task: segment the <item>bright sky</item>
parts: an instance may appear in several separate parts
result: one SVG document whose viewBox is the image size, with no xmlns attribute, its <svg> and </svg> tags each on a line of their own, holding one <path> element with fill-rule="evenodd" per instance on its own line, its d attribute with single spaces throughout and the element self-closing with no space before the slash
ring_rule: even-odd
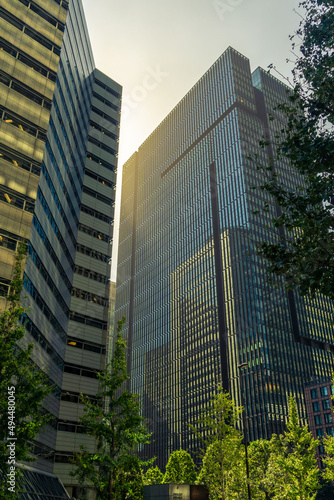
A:
<svg viewBox="0 0 334 500">
<path fill-rule="evenodd" d="M 123 86 L 123 101 L 119 158 L 117 198 L 119 202 L 122 165 L 225 50 L 230 45 L 250 59 L 252 69 L 261 66 L 266 69 L 270 63 L 274 64 L 282 74 L 289 76 L 289 67 L 286 63 L 287 58 L 293 59 L 289 37 L 297 29 L 300 19 L 293 9 L 297 9 L 300 0 L 110 0 L 82 0 L 84 7 L 96 65 L 103 72 Z M 116 250 L 119 239 L 114 236 L 112 279 L 115 279 Z M 118 224 L 114 223 L 115 234 L 118 230 Z M 120 210 L 117 203 L 116 220 Z"/>
</svg>

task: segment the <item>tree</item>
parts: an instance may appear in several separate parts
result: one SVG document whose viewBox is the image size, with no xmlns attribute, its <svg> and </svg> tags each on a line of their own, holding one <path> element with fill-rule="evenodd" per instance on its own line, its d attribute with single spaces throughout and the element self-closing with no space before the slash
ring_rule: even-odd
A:
<svg viewBox="0 0 334 500">
<path fill-rule="evenodd" d="M 246 475 L 244 449 L 242 445 L 242 437 L 239 432 L 233 429 L 222 440 L 213 442 L 209 446 L 203 459 L 202 467 L 197 482 L 207 487 L 210 495 L 210 500 L 219 500 L 223 499 L 230 500 L 234 499 L 239 500 L 247 498 L 246 487 Z"/>
<path fill-rule="evenodd" d="M 319 479 L 319 470 L 316 464 L 316 449 L 319 445 L 319 441 L 314 439 L 309 431 L 307 426 L 300 425 L 294 398 L 289 397 L 289 417 L 287 425 L 287 430 L 281 438 L 282 447 L 280 454 L 272 454 L 269 460 L 268 468 L 268 472 L 275 481 L 275 493 L 273 497 L 276 500 L 298 500 L 315 499 L 316 493 L 320 486 Z"/>
<path fill-rule="evenodd" d="M 77 468 L 70 474 L 78 477 L 81 484 L 92 485 L 96 491 L 97 498 L 105 500 L 122 500 L 128 498 L 133 500 L 141 498 L 143 482 L 141 466 L 151 464 L 152 460 L 143 463 L 136 454 L 139 445 L 149 443 L 150 434 L 146 428 L 140 412 L 138 397 L 124 389 L 124 384 L 129 378 L 126 365 L 126 345 L 122 337 L 121 332 L 125 317 L 118 324 L 114 355 L 110 364 L 106 369 L 98 374 L 101 386 L 97 398 L 106 398 L 108 404 L 104 407 L 98 403 L 82 397 L 82 401 L 85 405 L 84 415 L 79 419 L 88 434 L 96 438 L 97 450 L 95 454 L 88 453 L 87 449 L 82 446 L 80 452 L 76 454 L 74 462 Z"/>
<path fill-rule="evenodd" d="M 195 426 L 190 426 L 197 436 L 204 444 L 204 454 L 202 467 L 196 483 L 204 485 L 209 489 L 210 496 L 210 500 L 221 499 L 239 499 L 246 498 L 246 475 L 244 446 L 242 444 L 243 436 L 234 426 L 238 420 L 243 408 L 236 406 L 234 402 L 230 397 L 228 393 L 224 392 L 221 386 L 218 386 L 218 392 L 211 402 L 209 408 L 202 412 L 202 417 L 196 422 Z"/>
<path fill-rule="evenodd" d="M 278 238 L 275 243 L 264 241 L 259 246 L 259 254 L 264 256 L 269 262 L 268 270 L 276 275 L 283 276 L 288 289 L 299 287 L 301 295 L 314 295 L 319 292 L 334 300 L 334 221 L 333 217 L 334 197 L 334 139 L 333 135 L 334 117 L 333 95 L 334 91 L 333 67 L 334 63 L 334 0 L 305 0 L 299 5 L 305 9 L 305 16 L 302 20 L 296 35 L 301 42 L 293 73 L 292 90 L 288 98 L 288 103 L 278 106 L 286 121 L 280 133 L 275 139 L 279 144 L 276 160 L 287 159 L 295 172 L 294 179 L 301 179 L 294 188 L 288 187 L 281 178 L 279 173 L 269 166 L 270 177 L 261 188 L 272 195 L 279 208 L 277 215 L 272 222 L 274 228 L 279 229 Z M 297 47 L 293 43 L 293 51 Z M 269 143 L 263 142 L 264 147 Z"/>
<path fill-rule="evenodd" d="M 277 470 L 273 475 L 271 467 L 271 463 L 282 451 L 282 444 L 279 438 L 276 434 L 273 434 L 270 440 L 261 439 L 250 443 L 248 448 L 249 456 L 251 491 L 252 500 L 265 500 L 273 498 L 275 491 L 275 487 L 277 480 Z"/>
<path fill-rule="evenodd" d="M 152 485 L 161 484 L 163 483 L 164 475 L 158 467 L 156 466 L 157 467 L 152 467 L 147 470 L 145 475 L 144 478 L 144 485 Z"/>
<path fill-rule="evenodd" d="M 324 457 L 323 461 L 325 468 L 323 472 L 323 475 L 324 479 L 330 481 L 334 481 L 334 437 L 330 436 L 326 436 L 323 440 L 323 445 L 325 449 L 326 453 L 326 457 Z"/>
<path fill-rule="evenodd" d="M 183 450 L 179 450 L 171 453 L 168 462 L 166 466 L 166 471 L 163 480 L 164 484 L 168 483 L 183 484 L 194 484 L 196 480 L 197 476 L 195 466 L 193 460 L 188 452 Z"/>
<path fill-rule="evenodd" d="M 20 304 L 20 296 L 23 288 L 22 267 L 25 256 L 25 245 L 21 244 L 16 255 L 12 279 L 4 310 L 0 316 L 0 472 L 0 499 L 13 499 L 19 497 L 19 470 L 15 468 L 15 462 L 20 461 L 31 461 L 35 460 L 29 455 L 31 443 L 48 419 L 47 415 L 42 406 L 43 401 L 52 389 L 45 374 L 37 368 L 30 360 L 33 352 L 33 343 L 23 348 L 22 341 L 25 335 L 25 328 L 20 321 L 25 313 L 24 309 Z"/>
</svg>

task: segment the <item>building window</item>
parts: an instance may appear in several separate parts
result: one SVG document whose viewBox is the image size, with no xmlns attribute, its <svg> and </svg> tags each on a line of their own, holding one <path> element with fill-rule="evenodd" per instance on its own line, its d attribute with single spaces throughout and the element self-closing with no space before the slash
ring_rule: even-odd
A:
<svg viewBox="0 0 334 500">
<path fill-rule="evenodd" d="M 322 439 L 324 435 L 324 431 L 321 427 L 321 429 L 317 429 L 316 431 L 317 437 L 321 439 L 321 437 Z"/>
<path fill-rule="evenodd" d="M 320 444 L 318 448 L 319 454 L 325 454 L 325 449 L 323 444 Z"/>
<path fill-rule="evenodd" d="M 323 415 L 325 416 L 324 417 L 325 423 L 332 423 L 332 415 L 331 413 L 327 413 Z"/>
<path fill-rule="evenodd" d="M 333 427 L 326 427 L 326 432 L 328 436 L 334 436 Z"/>
<path fill-rule="evenodd" d="M 313 412 L 318 412 L 320 411 L 320 407 L 319 402 L 314 402 L 313 405 Z"/>
<path fill-rule="evenodd" d="M 327 396 L 328 396 L 328 390 L 326 386 L 320 388 L 321 395 L 322 397 Z"/>
<path fill-rule="evenodd" d="M 330 408 L 329 399 L 326 399 L 322 401 L 323 409 L 325 410 L 329 410 Z"/>
<path fill-rule="evenodd" d="M 317 389 L 315 388 L 316 389 L 311 389 L 311 398 L 313 399 L 317 399 L 318 395 L 317 393 Z"/>
<path fill-rule="evenodd" d="M 314 417 L 315 423 L 316 426 L 322 425 L 321 416 L 322 415 L 317 415 Z"/>
</svg>

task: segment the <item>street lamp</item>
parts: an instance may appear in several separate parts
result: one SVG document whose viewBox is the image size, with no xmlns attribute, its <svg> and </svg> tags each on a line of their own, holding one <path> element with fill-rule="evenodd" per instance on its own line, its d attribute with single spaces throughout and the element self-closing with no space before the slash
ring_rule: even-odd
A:
<svg viewBox="0 0 334 500">
<path fill-rule="evenodd" d="M 250 486 L 249 469 L 248 456 L 247 441 L 248 439 L 247 434 L 247 429 L 245 411 L 245 407 L 243 391 L 242 376 L 240 372 L 243 368 L 248 367 L 248 363 L 245 363 L 238 365 L 239 373 L 240 385 L 241 397 L 241 401 L 243 408 L 243 423 L 244 433 L 245 451 L 246 473 L 247 478 L 248 500 L 251 500 L 251 491 Z"/>
</svg>

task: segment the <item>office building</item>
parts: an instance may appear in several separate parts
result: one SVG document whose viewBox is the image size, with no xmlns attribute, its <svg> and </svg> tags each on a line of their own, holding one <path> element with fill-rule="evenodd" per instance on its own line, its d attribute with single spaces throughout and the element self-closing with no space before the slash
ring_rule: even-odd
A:
<svg viewBox="0 0 334 500">
<path fill-rule="evenodd" d="M 333 405 L 332 396 L 334 392 L 333 388 L 332 377 L 322 379 L 312 380 L 306 383 L 304 389 L 308 420 L 309 429 L 315 439 L 320 439 L 320 444 L 317 450 L 318 467 L 323 468 L 322 458 L 326 455 L 322 441 L 325 436 L 334 436 L 333 421 Z"/>
<path fill-rule="evenodd" d="M 321 296 L 312 301 L 300 298 L 296 292 L 285 292 L 280 279 L 276 279 L 275 286 L 269 283 L 264 260 L 256 255 L 256 243 L 263 240 L 274 241 L 275 235 L 267 225 L 278 212 L 271 199 L 260 188 L 267 172 L 256 166 L 267 168 L 276 149 L 275 134 L 280 132 L 285 117 L 274 107 L 287 98 L 285 85 L 259 67 L 251 73 L 249 59 L 229 47 L 124 165 L 123 173 L 117 285 L 115 313 L 116 320 L 125 315 L 127 321 L 124 330 L 129 346 L 128 366 L 131 377 L 131 390 L 139 394 L 143 405 L 143 412 L 153 432 L 152 443 L 143 453 L 158 457 L 158 466 L 165 467 L 170 452 L 180 448 L 195 451 L 199 446 L 187 425 L 195 421 L 221 384 L 240 405 L 240 375 L 243 379 L 245 403 L 250 439 L 266 438 L 285 429 L 288 395 L 295 396 L 302 421 L 306 421 L 304 382 L 312 377 L 329 376 L 333 367 L 334 333 L 329 321 L 333 313 L 333 304 Z M 285 158 L 273 165 L 287 186 L 298 181 Z M 258 147 L 263 135 L 272 143 L 264 149 Z M 257 153 L 257 163 L 248 157 Z M 248 368 L 237 369 L 245 362 Z M 268 211 L 261 209 L 267 201 Z"/>
<path fill-rule="evenodd" d="M 24 270 L 25 304 L 27 311 L 24 320 L 27 333 L 24 341 L 34 343 L 33 360 L 36 365 L 46 371 L 55 388 L 49 399 L 47 410 L 54 416 L 50 424 L 33 444 L 33 455 L 39 459 L 35 467 L 59 475 L 67 487 L 76 482 L 68 476 L 68 460 L 83 442 L 93 450 L 94 441 L 83 434 L 77 422 L 83 407 L 79 402 L 79 393 L 94 397 L 98 389 L 97 371 L 104 367 L 107 341 L 109 286 L 120 113 L 121 86 L 95 68 L 81 0 L 10 0 L 2 0 L 0 8 L 1 114 L 0 133 L 0 279 L 2 296 L 7 292 L 10 282 L 15 251 L 20 240 L 28 241 L 28 256 Z"/>
</svg>

